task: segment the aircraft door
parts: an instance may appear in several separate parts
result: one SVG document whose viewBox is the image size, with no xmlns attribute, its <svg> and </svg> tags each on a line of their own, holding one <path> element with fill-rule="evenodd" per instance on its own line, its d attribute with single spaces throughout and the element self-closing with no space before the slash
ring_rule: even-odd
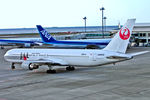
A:
<svg viewBox="0 0 150 100">
<path fill-rule="evenodd" d="M 90 53 L 89 55 L 89 59 L 93 61 L 96 61 L 97 57 L 97 54 L 95 53 Z"/>
</svg>

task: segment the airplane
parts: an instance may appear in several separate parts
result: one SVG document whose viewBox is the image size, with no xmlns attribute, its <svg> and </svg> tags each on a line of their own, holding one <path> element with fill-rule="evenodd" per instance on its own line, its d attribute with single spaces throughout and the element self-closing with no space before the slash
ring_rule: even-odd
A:
<svg viewBox="0 0 150 100">
<path fill-rule="evenodd" d="M 57 44 L 59 45 L 53 45 L 49 43 L 45 43 L 44 40 L 43 42 L 41 38 L 11 38 L 9 39 L 0 39 L 0 43 L 1 49 L 4 49 L 4 46 L 16 46 L 28 48 L 36 45 L 39 46 L 43 46 L 45 45 L 46 47 L 61 48 L 75 48 L 73 49 L 82 48 L 86 48 L 85 46 L 77 45 L 63 45 Z M 93 41 L 96 42 L 98 42 L 102 44 L 101 47 L 102 48 L 106 46 L 110 41 L 112 39 L 86 39 L 84 40 L 69 40 L 71 41 L 90 42 L 94 43 L 93 42 Z M 92 49 L 99 48 L 94 45 L 88 45 L 87 48 L 94 48 Z M 63 40 L 66 41 L 68 40 Z M 106 45 L 103 45 L 104 44 Z"/>
<path fill-rule="evenodd" d="M 44 41 L 43 37 L 39 38 L 18 38 L 4 39 L 0 39 L 0 45 L 2 50 L 4 47 L 5 46 L 15 46 L 24 47 L 28 48 L 36 45 L 40 46 L 44 45 L 48 47 L 61 48 L 88 48 L 95 49 L 100 48 L 98 47 L 104 48 L 111 40 L 112 39 L 92 39 L 76 40 L 72 40 L 68 41 L 68 40 L 61 41 L 57 41 L 51 36 L 52 38 L 51 39 L 51 40 L 53 39 L 54 41 L 49 41 L 48 43 Z M 47 35 L 49 35 L 50 36 L 50 34 L 49 34 L 48 33 L 44 28 L 43 31 L 45 31 Z M 63 44 L 67 44 L 67 45 L 61 45 Z M 97 45 L 98 44 L 100 44 L 99 47 Z M 69 46 L 68 43 L 70 44 Z M 41 40 L 43 39 L 43 41 Z M 88 46 L 87 44 L 88 42 Z M 52 44 L 54 45 L 51 45 Z"/>
<path fill-rule="evenodd" d="M 132 32 L 133 26 L 135 22 L 135 19 L 128 19 L 126 23 L 113 38 L 107 46 L 103 49 L 12 49 L 6 52 L 6 53 L 4 56 L 5 60 L 11 62 L 12 62 L 11 67 L 13 69 L 15 68 L 15 64 L 21 64 L 21 67 L 24 68 L 31 70 L 40 68 L 38 66 L 47 65 L 49 69 L 48 68 L 47 73 L 56 73 L 56 70 L 52 68 L 55 66 L 67 66 L 66 69 L 66 70 L 71 71 L 75 70 L 75 67 L 91 67 L 98 66 L 106 64 L 115 64 L 115 63 L 123 61 L 132 59 L 133 57 L 137 55 L 142 54 L 149 52 L 150 51 L 144 51 L 128 54 L 126 54 L 127 46 L 129 42 L 130 37 Z M 46 40 L 50 39 L 48 35 Z"/>
<path fill-rule="evenodd" d="M 55 47 L 63 47 L 67 48 L 65 47 L 72 48 L 80 48 L 95 49 L 102 48 L 106 47 L 111 40 L 110 38 L 106 39 L 91 39 L 75 40 L 57 40 L 52 37 L 41 25 L 36 25 L 37 28 L 39 32 L 40 36 L 45 44 L 52 44 L 54 48 Z"/>
</svg>

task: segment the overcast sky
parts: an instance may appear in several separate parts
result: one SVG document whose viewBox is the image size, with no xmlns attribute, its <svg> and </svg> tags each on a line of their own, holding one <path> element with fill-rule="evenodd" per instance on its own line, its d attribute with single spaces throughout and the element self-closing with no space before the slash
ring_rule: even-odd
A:
<svg viewBox="0 0 150 100">
<path fill-rule="evenodd" d="M 119 21 L 122 24 L 124 24 L 128 18 L 137 18 L 136 22 L 143 23 L 145 22 L 150 23 L 150 11 L 149 13 L 150 7 L 150 0 L 0 0 L 0 29 L 5 28 L 24 28 L 35 27 L 35 25 L 40 24 L 44 26 L 45 27 L 58 27 L 79 26 L 83 26 L 84 22 L 83 17 L 87 16 L 87 26 L 100 26 L 101 24 L 101 12 L 99 9 L 103 6 L 105 9 L 104 14 L 107 18 L 107 25 L 117 25 Z"/>
</svg>

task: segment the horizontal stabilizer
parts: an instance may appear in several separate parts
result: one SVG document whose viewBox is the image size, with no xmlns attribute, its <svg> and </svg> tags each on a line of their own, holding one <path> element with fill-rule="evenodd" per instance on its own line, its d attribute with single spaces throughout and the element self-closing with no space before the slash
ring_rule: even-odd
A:
<svg viewBox="0 0 150 100">
<path fill-rule="evenodd" d="M 142 52 L 130 53 L 129 54 L 129 55 L 134 56 L 140 55 L 143 54 L 150 52 L 150 51 L 140 51 Z"/>
</svg>

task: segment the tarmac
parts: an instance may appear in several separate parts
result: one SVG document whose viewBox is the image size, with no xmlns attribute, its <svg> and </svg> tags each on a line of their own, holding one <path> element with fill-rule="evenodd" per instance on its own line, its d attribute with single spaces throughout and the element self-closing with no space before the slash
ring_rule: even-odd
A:
<svg viewBox="0 0 150 100">
<path fill-rule="evenodd" d="M 46 71 L 47 67 L 38 69 L 33 71 L 21 69 L 18 65 L 15 70 L 10 70 L 10 63 L 5 61 L 3 58 L 3 56 L 7 49 L 1 49 L 0 52 L 0 88 L 0 100 L 150 100 L 150 52 L 142 55 L 137 56 L 130 60 L 122 62 L 116 63 L 115 65 L 111 64 L 97 67 L 87 68 L 78 68 L 74 71 L 65 71 L 65 68 L 57 67 L 57 74 L 48 74 L 44 71 Z M 150 48 L 146 47 L 134 47 L 129 49 L 128 53 L 141 51 L 146 50 L 150 51 Z"/>
</svg>

